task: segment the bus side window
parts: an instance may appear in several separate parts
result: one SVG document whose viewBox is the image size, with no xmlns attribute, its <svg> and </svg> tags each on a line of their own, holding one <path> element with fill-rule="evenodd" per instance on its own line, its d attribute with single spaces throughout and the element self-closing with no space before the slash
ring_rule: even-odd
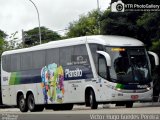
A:
<svg viewBox="0 0 160 120">
<path fill-rule="evenodd" d="M 98 71 L 98 53 L 97 55 L 96 51 L 104 51 L 103 46 L 98 44 L 91 44 L 89 45 L 90 47 L 91 53 L 93 58 L 96 69 L 97 73 Z"/>
<path fill-rule="evenodd" d="M 10 72 L 10 64 L 11 60 L 10 55 L 4 55 L 6 56 L 2 56 L 2 67 L 4 71 Z"/>
<path fill-rule="evenodd" d="M 25 52 L 27 53 L 22 53 L 21 56 L 21 63 L 20 61 L 21 70 L 28 70 L 33 68 L 32 65 L 33 67 L 32 62 L 32 52 Z"/>
<path fill-rule="evenodd" d="M 10 69 L 11 72 L 16 72 L 20 71 L 20 54 L 11 54 L 13 55 L 9 55 L 11 56 Z"/>
<path fill-rule="evenodd" d="M 74 51 L 73 47 L 71 46 L 67 47 L 64 47 L 60 48 L 60 65 L 61 65 L 65 66 L 70 64 L 72 59 L 72 55 Z"/>
<path fill-rule="evenodd" d="M 52 48 L 54 49 L 50 49 L 46 50 L 46 65 L 50 64 L 55 63 L 58 65 L 59 65 L 59 48 Z"/>
<path fill-rule="evenodd" d="M 83 44 L 79 45 L 74 46 L 74 52 L 72 57 L 72 61 L 78 61 L 76 62 L 81 61 L 86 61 L 85 65 L 86 64 L 90 64 L 87 50 L 85 45 Z"/>
<path fill-rule="evenodd" d="M 6 56 L 2 56 L 2 69 L 5 71 L 7 71 L 7 65 L 6 60 Z"/>
<path fill-rule="evenodd" d="M 35 51 L 33 52 L 32 53 L 32 60 L 33 64 L 32 65 L 33 69 L 38 69 L 43 67 L 44 65 L 45 67 L 45 51 Z"/>
<path fill-rule="evenodd" d="M 102 78 L 107 79 L 107 65 L 105 57 L 101 55 L 99 55 L 98 60 L 98 73 Z"/>
</svg>

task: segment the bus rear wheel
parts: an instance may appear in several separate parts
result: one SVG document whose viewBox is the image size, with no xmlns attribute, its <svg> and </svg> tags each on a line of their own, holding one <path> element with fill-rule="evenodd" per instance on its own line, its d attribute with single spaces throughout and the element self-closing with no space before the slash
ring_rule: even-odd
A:
<svg viewBox="0 0 160 120">
<path fill-rule="evenodd" d="M 93 91 L 94 90 L 90 90 L 89 101 L 90 101 L 90 105 L 91 109 L 97 109 L 98 107 L 98 103 L 96 101 L 95 95 Z"/>
<path fill-rule="evenodd" d="M 43 111 L 44 110 L 44 106 L 42 105 L 35 105 L 35 100 L 33 94 L 29 94 L 28 98 L 27 99 L 27 104 L 30 111 L 33 112 Z"/>
<path fill-rule="evenodd" d="M 28 111 L 28 107 L 25 99 L 23 95 L 20 95 L 18 99 L 18 106 L 21 112 L 27 112 Z"/>
</svg>

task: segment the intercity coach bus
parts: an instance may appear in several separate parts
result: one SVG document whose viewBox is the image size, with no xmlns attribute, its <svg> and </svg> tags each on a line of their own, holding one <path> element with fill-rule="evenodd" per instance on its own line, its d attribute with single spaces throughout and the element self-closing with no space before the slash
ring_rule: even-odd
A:
<svg viewBox="0 0 160 120">
<path fill-rule="evenodd" d="M 84 104 L 91 107 L 91 109 L 97 109 L 98 104 L 105 104 L 110 103 L 119 104 L 123 104 L 127 107 L 132 107 L 134 102 L 139 101 L 152 101 L 153 85 L 151 75 L 151 68 L 148 54 L 152 55 L 155 59 L 155 64 L 158 65 L 159 61 L 158 56 L 152 52 L 147 52 L 143 43 L 139 40 L 127 37 L 117 36 L 112 36 L 96 35 L 94 36 L 88 36 L 56 41 L 27 48 L 17 50 L 7 51 L 2 54 L 1 69 L 1 78 L 2 100 L 4 105 L 11 105 L 19 108 L 21 112 L 34 111 L 43 111 L 44 107 L 47 109 L 60 110 L 71 110 L 74 104 Z"/>
</svg>

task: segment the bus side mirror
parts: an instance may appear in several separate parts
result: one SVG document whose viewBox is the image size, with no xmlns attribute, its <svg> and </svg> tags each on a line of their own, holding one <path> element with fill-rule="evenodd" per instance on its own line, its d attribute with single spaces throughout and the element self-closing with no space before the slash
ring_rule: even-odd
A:
<svg viewBox="0 0 160 120">
<path fill-rule="evenodd" d="M 154 60 L 155 66 L 159 66 L 159 58 L 157 54 L 153 52 L 149 51 L 148 50 L 148 54 L 154 57 Z"/>
<path fill-rule="evenodd" d="M 110 67 L 111 65 L 111 58 L 109 54 L 103 51 L 96 51 L 97 53 L 103 55 L 105 58 L 107 62 L 107 66 Z"/>
</svg>

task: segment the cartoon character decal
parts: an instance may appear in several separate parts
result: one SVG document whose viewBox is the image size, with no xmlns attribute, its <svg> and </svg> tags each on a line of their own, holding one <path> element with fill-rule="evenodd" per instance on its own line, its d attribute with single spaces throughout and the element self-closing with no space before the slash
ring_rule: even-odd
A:
<svg viewBox="0 0 160 120">
<path fill-rule="evenodd" d="M 58 68 L 57 64 L 53 63 L 54 64 L 49 64 L 49 65 L 42 68 L 41 71 L 41 76 L 42 80 L 41 85 L 44 97 L 44 101 L 46 105 L 49 101 L 53 103 L 62 103 L 64 98 L 64 72 L 62 66 L 59 66 Z"/>
</svg>

